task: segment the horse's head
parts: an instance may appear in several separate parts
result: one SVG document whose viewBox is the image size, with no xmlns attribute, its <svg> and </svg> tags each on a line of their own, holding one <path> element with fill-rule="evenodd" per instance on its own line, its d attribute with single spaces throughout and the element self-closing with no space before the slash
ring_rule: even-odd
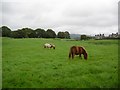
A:
<svg viewBox="0 0 120 90">
<path fill-rule="evenodd" d="M 51 44 L 50 43 L 51 47 L 49 47 L 55 49 L 55 45 Z"/>
<path fill-rule="evenodd" d="M 55 49 L 55 47 L 52 48 Z"/>
<path fill-rule="evenodd" d="M 55 49 L 55 45 L 52 45 L 53 49 Z"/>
<path fill-rule="evenodd" d="M 88 55 L 84 47 L 79 47 L 81 48 L 81 52 L 84 56 L 84 59 L 88 60 L 87 59 Z"/>
<path fill-rule="evenodd" d="M 84 59 L 88 60 L 87 59 L 88 55 L 86 51 L 84 50 L 83 56 L 84 54 Z"/>
</svg>

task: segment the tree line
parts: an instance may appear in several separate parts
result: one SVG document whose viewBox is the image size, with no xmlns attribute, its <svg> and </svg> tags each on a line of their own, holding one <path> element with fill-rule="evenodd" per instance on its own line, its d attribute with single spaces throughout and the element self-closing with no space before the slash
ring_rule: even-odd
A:
<svg viewBox="0 0 120 90">
<path fill-rule="evenodd" d="M 63 32 L 59 32 L 56 34 L 52 29 L 48 29 L 45 31 L 44 29 L 38 28 L 34 30 L 30 28 L 25 28 L 19 29 L 15 31 L 13 31 L 9 28 L 7 26 L 3 26 L 1 27 L 0 28 L 0 36 L 4 37 L 19 38 L 63 38 L 70 39 L 70 35 L 68 31 Z"/>
</svg>

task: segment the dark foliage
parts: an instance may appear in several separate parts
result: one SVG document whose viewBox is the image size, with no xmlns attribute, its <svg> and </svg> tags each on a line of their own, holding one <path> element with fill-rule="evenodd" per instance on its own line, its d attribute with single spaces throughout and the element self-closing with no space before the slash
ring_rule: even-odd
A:
<svg viewBox="0 0 120 90">
<path fill-rule="evenodd" d="M 69 32 L 65 31 L 66 32 L 58 32 L 57 37 L 59 38 L 63 38 L 70 39 L 70 35 Z"/>
<path fill-rule="evenodd" d="M 52 29 L 48 29 L 46 32 L 44 29 L 38 28 L 35 30 L 34 30 L 30 28 L 25 28 L 19 29 L 15 31 L 11 31 L 11 29 L 6 26 L 2 26 L 0 29 L 0 36 L 4 37 L 19 38 L 57 38 L 55 37 L 61 38 L 65 38 L 69 39 L 70 37 L 70 35 L 68 31 L 64 32 L 59 32 L 57 36 L 56 34 Z"/>
<path fill-rule="evenodd" d="M 46 32 L 46 38 L 55 38 L 56 36 L 55 32 L 51 29 L 48 29 Z"/>
<path fill-rule="evenodd" d="M 10 37 L 11 35 L 11 29 L 6 26 L 2 26 L 1 28 L 0 26 L 0 37 L 1 35 L 2 34 L 2 37 Z M 1 33 L 1 32 L 2 32 L 2 33 Z"/>
</svg>

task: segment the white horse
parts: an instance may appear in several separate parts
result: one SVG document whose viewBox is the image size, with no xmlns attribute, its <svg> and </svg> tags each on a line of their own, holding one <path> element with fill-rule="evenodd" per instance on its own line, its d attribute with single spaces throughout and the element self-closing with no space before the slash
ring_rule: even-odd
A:
<svg viewBox="0 0 120 90">
<path fill-rule="evenodd" d="M 44 43 L 44 48 L 51 48 L 55 49 L 55 45 L 47 43 L 45 45 Z"/>
</svg>

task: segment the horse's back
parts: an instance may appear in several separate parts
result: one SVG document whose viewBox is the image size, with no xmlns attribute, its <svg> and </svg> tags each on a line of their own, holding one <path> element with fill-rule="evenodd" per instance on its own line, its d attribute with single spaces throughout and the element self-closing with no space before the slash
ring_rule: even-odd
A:
<svg viewBox="0 0 120 90">
<path fill-rule="evenodd" d="M 45 43 L 44 46 L 49 47 L 51 47 L 51 45 L 47 43 Z"/>
<path fill-rule="evenodd" d="M 47 46 L 51 44 L 46 43 L 43 45 Z"/>
<path fill-rule="evenodd" d="M 82 53 L 83 49 L 83 47 L 81 46 L 72 46 L 70 49 L 71 52 L 77 55 L 81 53 Z"/>
<path fill-rule="evenodd" d="M 78 54 L 78 47 L 74 46 L 73 45 L 70 49 L 70 52 L 76 54 Z"/>
<path fill-rule="evenodd" d="M 76 50 L 76 46 L 72 46 L 70 49 L 71 53 L 72 52 Z"/>
</svg>

